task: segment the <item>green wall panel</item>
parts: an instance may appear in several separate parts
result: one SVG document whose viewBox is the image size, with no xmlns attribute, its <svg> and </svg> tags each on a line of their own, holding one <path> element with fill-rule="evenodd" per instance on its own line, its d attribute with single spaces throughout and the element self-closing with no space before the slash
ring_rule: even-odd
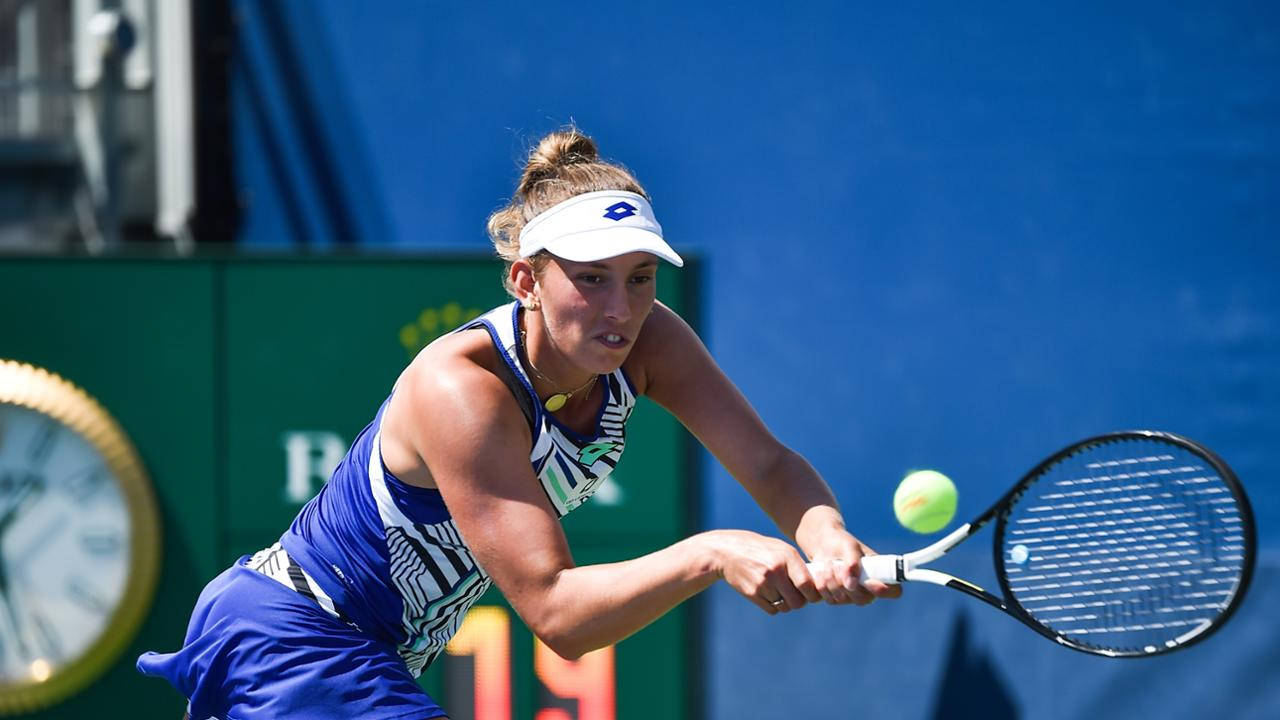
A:
<svg viewBox="0 0 1280 720">
<path fill-rule="evenodd" d="M 500 264 L 487 258 L 359 257 L 266 257 L 225 255 L 189 259 L 10 257 L 0 261 L 0 356 L 43 366 L 82 386 L 112 412 L 136 444 L 152 477 L 162 512 L 165 536 L 160 587 L 151 612 L 135 640 L 110 671 L 77 697 L 29 717 L 180 718 L 183 700 L 161 681 L 142 677 L 133 670 L 134 657 L 144 649 L 173 650 L 181 643 L 189 611 L 204 584 L 238 556 L 272 543 L 322 482 L 329 466 L 372 418 L 402 369 L 421 346 L 469 318 L 507 300 L 500 284 Z M 565 520 L 578 563 L 622 560 L 664 546 L 685 534 L 693 489 L 683 428 L 643 397 L 628 429 L 630 449 L 614 475 L 615 485 Z M 682 608 L 622 643 L 615 650 L 617 717 L 686 717 L 689 704 L 689 612 Z M 493 590 L 480 605 L 504 608 L 510 627 L 512 718 L 531 717 L 539 707 L 559 707 L 578 717 L 575 701 L 555 696 L 533 673 L 533 638 Z M 423 677 L 424 686 L 459 704 L 454 720 L 466 718 L 474 667 L 462 655 L 447 657 Z M 690 305 L 686 288 L 694 272 L 663 269 L 659 296 L 680 311 Z"/>
<path fill-rule="evenodd" d="M 157 693 L 157 684 L 133 670 L 133 659 L 146 648 L 171 647 L 181 640 L 191 607 L 204 584 L 223 567 L 215 544 L 220 516 L 208 510 L 219 506 L 214 407 L 215 382 L 213 318 L 215 269 L 206 263 L 48 259 L 0 259 L 0 357 L 27 362 L 53 370 L 93 395 L 114 415 L 136 446 L 150 474 L 161 510 L 164 535 L 160 587 L 147 620 L 115 666 L 85 691 L 35 717 L 103 717 L 103 708 L 121 708 L 115 717 L 179 717 L 183 703 L 171 693 Z M 139 716 L 133 707 L 142 696 L 150 699 Z"/>
</svg>

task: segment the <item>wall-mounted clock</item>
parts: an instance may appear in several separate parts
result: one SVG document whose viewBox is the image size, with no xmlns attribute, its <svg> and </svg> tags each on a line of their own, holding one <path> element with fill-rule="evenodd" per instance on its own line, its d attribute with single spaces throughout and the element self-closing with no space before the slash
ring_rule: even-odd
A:
<svg viewBox="0 0 1280 720">
<path fill-rule="evenodd" d="M 0 714 L 27 712 L 56 703 L 84 688 L 109 667 L 135 634 L 150 605 L 156 587 L 161 543 L 159 516 L 151 485 L 134 447 L 112 415 L 84 391 L 53 373 L 22 363 L 0 360 Z"/>
</svg>

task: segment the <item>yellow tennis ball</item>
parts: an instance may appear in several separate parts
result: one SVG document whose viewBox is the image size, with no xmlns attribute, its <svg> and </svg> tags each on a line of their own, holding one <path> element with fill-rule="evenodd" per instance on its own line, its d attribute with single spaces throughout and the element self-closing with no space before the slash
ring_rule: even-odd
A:
<svg viewBox="0 0 1280 720">
<path fill-rule="evenodd" d="M 957 505 L 957 488 L 949 477 L 933 470 L 918 470 L 906 475 L 895 492 L 893 500 L 895 516 L 903 526 L 917 533 L 926 534 L 936 532 L 947 526 L 954 516 Z"/>
</svg>

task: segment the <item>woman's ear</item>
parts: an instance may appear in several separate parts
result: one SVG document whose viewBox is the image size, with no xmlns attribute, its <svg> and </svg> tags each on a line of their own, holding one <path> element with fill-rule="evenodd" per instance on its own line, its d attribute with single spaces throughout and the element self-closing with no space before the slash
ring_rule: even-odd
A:
<svg viewBox="0 0 1280 720">
<path fill-rule="evenodd" d="M 535 311 L 539 309 L 538 287 L 534 268 L 531 262 L 522 258 L 513 263 L 510 270 L 510 276 L 511 284 L 515 289 L 518 299 L 526 310 Z"/>
</svg>

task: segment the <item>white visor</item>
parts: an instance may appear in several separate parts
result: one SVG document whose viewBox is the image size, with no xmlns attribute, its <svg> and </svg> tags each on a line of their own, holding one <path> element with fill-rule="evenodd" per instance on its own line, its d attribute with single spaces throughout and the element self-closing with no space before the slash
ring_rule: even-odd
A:
<svg viewBox="0 0 1280 720">
<path fill-rule="evenodd" d="M 683 259 L 663 240 L 661 227 L 656 220 L 649 202 L 642 196 L 635 193 L 611 190 L 585 193 L 566 200 L 537 215 L 522 229 L 519 237 L 520 257 L 527 258 L 543 250 L 563 259 L 576 262 L 589 262 L 606 259 L 633 252 L 648 252 L 677 266 L 683 266 Z"/>
</svg>

